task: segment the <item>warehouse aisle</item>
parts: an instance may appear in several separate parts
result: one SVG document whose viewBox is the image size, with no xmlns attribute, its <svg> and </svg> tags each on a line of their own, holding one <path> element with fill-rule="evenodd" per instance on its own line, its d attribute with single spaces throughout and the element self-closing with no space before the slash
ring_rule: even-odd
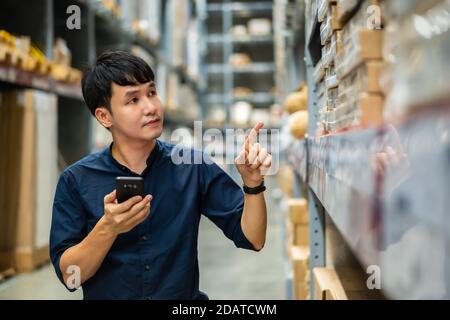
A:
<svg viewBox="0 0 450 320">
<path fill-rule="evenodd" d="M 206 218 L 202 218 L 200 230 L 199 241 L 200 288 L 208 294 L 211 299 L 285 299 L 283 257 L 280 253 L 282 249 L 282 239 L 280 223 L 280 214 L 277 201 L 271 196 L 272 188 L 266 194 L 266 202 L 268 206 L 268 226 L 266 244 L 263 250 L 259 252 L 254 252 L 247 250 L 237 249 L 232 242 L 225 238 L 222 232 L 210 221 Z"/>
<path fill-rule="evenodd" d="M 271 190 L 267 194 L 267 201 L 269 212 L 269 221 L 266 247 L 259 253 L 246 250 L 237 249 L 232 242 L 228 240 L 216 226 L 206 218 L 202 218 L 199 237 L 199 263 L 201 277 L 200 282 L 201 289 L 209 294 L 210 299 L 284 299 L 284 286 L 281 249 L 281 234 L 277 209 L 277 202 L 271 196 Z M 81 290 L 71 294 L 60 284 L 55 275 L 52 266 L 47 265 L 30 274 L 18 275 L 0 284 L 0 300 L 15 299 L 82 299 Z"/>
</svg>

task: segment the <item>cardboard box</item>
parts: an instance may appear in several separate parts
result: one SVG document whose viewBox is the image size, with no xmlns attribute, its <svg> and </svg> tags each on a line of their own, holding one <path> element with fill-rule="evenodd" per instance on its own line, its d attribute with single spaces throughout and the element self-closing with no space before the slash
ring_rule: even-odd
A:
<svg viewBox="0 0 450 320">
<path fill-rule="evenodd" d="M 294 299 L 297 300 L 308 300 L 309 298 L 309 284 L 307 284 L 300 282 L 294 282 Z"/>
<path fill-rule="evenodd" d="M 310 252 L 309 247 L 305 246 L 291 246 L 290 250 L 291 252 L 290 257 L 293 269 L 294 279 L 295 282 L 300 282 L 309 283 L 310 275 L 309 269 L 310 267 Z"/>
<path fill-rule="evenodd" d="M 343 78 L 364 62 L 370 60 L 382 60 L 382 44 L 383 32 L 380 30 L 368 30 L 364 29 L 356 32 L 352 35 L 350 40 L 344 40 L 343 47 L 343 51 L 335 57 L 336 68 L 336 72 L 339 79 Z M 346 35 L 343 34 L 344 39 Z"/>
<path fill-rule="evenodd" d="M 360 116 L 360 126 L 365 127 L 383 124 L 383 112 L 384 100 L 382 96 L 374 94 L 362 93 L 359 100 Z"/>
<path fill-rule="evenodd" d="M 295 228 L 294 243 L 292 243 L 296 246 L 308 246 L 309 244 L 309 225 L 295 225 L 294 230 Z"/>
<path fill-rule="evenodd" d="M 277 183 L 280 188 L 287 197 L 288 197 L 292 196 L 293 192 L 294 174 L 293 168 L 289 165 L 280 165 L 280 166 L 277 177 Z"/>
<path fill-rule="evenodd" d="M 290 219 L 293 224 L 307 224 L 309 221 L 308 208 L 308 204 L 306 199 L 304 198 L 292 198 L 288 200 L 288 206 Z"/>
<path fill-rule="evenodd" d="M 8 157 L 2 157 L 2 171 L 8 168 L 9 174 L 0 176 L 0 182 L 7 194 L 7 198 L 2 198 L 1 202 L 6 205 L 5 213 L 8 223 L 8 229 L 5 236 L 1 237 L 0 250 L 0 266 L 12 266 L 19 272 L 31 271 L 37 266 L 49 260 L 48 245 L 53 197 L 58 177 L 57 154 L 58 150 L 57 135 L 57 99 L 55 95 L 33 90 L 9 91 L 6 106 L 10 113 L 6 121 L 11 121 L 11 127 L 3 132 L 2 139 L 9 138 L 5 141 L 11 147 Z M 5 99 L 1 102 L 5 104 Z"/>
</svg>

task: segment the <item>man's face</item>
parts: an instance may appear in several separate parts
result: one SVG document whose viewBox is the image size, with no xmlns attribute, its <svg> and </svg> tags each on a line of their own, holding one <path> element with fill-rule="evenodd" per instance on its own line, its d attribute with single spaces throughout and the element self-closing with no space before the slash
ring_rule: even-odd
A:
<svg viewBox="0 0 450 320">
<path fill-rule="evenodd" d="M 112 95 L 110 104 L 112 112 L 111 119 L 111 131 L 114 137 L 120 135 L 129 139 L 146 141 L 158 138 L 162 134 L 164 116 L 162 104 L 157 95 L 155 84 L 154 82 L 147 83 L 134 86 L 120 86 L 114 83 L 112 85 Z"/>
</svg>

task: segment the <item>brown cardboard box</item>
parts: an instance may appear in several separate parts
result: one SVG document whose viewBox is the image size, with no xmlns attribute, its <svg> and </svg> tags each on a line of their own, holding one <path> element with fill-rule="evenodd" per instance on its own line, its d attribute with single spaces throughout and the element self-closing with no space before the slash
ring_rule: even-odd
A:
<svg viewBox="0 0 450 320">
<path fill-rule="evenodd" d="M 293 268 L 294 280 L 296 282 L 309 282 L 309 278 L 310 274 L 309 275 L 310 254 L 309 247 L 305 246 L 292 246 L 290 250 L 291 252 L 291 260 Z"/>
<path fill-rule="evenodd" d="M 280 166 L 277 177 L 277 181 L 278 185 L 285 195 L 289 197 L 292 196 L 293 190 L 294 177 L 294 173 L 293 168 L 289 165 L 280 165 Z"/>
<path fill-rule="evenodd" d="M 302 225 L 295 225 L 294 243 L 292 243 L 296 246 L 308 246 L 309 244 L 309 225 L 304 224 Z"/>
<path fill-rule="evenodd" d="M 288 204 L 290 219 L 293 224 L 307 224 L 309 221 L 307 202 L 308 201 L 304 198 L 292 198 L 288 200 Z"/>
<path fill-rule="evenodd" d="M 52 201 L 57 179 L 57 148 L 56 95 L 32 90 L 22 90 L 5 93 L 8 97 L 5 108 L 10 112 L 6 119 L 11 125 L 8 130 L 3 129 L 1 137 L 9 147 L 8 157 L 2 157 L 1 163 L 2 171 L 8 168 L 9 174 L 0 176 L 2 193 L 6 190 L 7 198 L 3 197 L 1 201 L 6 209 L 2 215 L 6 215 L 8 228 L 4 236 L 0 236 L 0 266 L 14 267 L 19 272 L 30 271 L 48 260 L 48 238 L 50 225 Z"/>
<path fill-rule="evenodd" d="M 360 126 L 364 127 L 382 124 L 383 122 L 383 112 L 384 100 L 382 96 L 377 94 L 362 93 L 360 96 Z"/>
<path fill-rule="evenodd" d="M 309 246 L 309 225 L 307 224 L 293 224 L 290 220 L 286 220 L 286 226 L 288 238 L 288 242 L 290 245 L 297 246 Z"/>
<path fill-rule="evenodd" d="M 309 284 L 308 284 L 301 282 L 294 282 L 294 299 L 297 300 L 308 300 L 309 298 Z"/>
</svg>

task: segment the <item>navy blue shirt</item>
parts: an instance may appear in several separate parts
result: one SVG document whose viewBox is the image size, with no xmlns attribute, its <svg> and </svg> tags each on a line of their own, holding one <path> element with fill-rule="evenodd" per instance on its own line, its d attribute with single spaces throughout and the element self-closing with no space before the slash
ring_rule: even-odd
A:
<svg viewBox="0 0 450 320">
<path fill-rule="evenodd" d="M 244 234 L 240 225 L 244 202 L 243 190 L 216 164 L 208 164 L 204 161 L 200 164 L 175 164 L 171 158 L 171 153 L 180 151 L 173 145 L 157 140 L 154 148 L 147 160 L 147 167 L 141 174 L 144 180 L 146 194 L 153 194 L 149 218 L 129 232 L 119 235 L 95 275 L 82 284 L 84 299 L 208 299 L 207 295 L 199 290 L 199 273 L 197 247 L 199 223 L 202 214 L 214 222 L 237 247 L 255 250 Z M 59 279 L 64 283 L 59 265 L 60 257 L 66 249 L 81 242 L 94 227 L 104 212 L 104 196 L 115 189 L 115 177 L 120 176 L 140 176 L 114 160 L 111 151 L 112 145 L 103 151 L 87 156 L 69 167 L 61 174 L 57 187 L 54 201 L 50 240 L 50 256 Z M 199 151 L 190 150 L 193 158 L 205 155 Z M 184 149 L 178 154 L 182 155 L 189 149 Z"/>
</svg>

